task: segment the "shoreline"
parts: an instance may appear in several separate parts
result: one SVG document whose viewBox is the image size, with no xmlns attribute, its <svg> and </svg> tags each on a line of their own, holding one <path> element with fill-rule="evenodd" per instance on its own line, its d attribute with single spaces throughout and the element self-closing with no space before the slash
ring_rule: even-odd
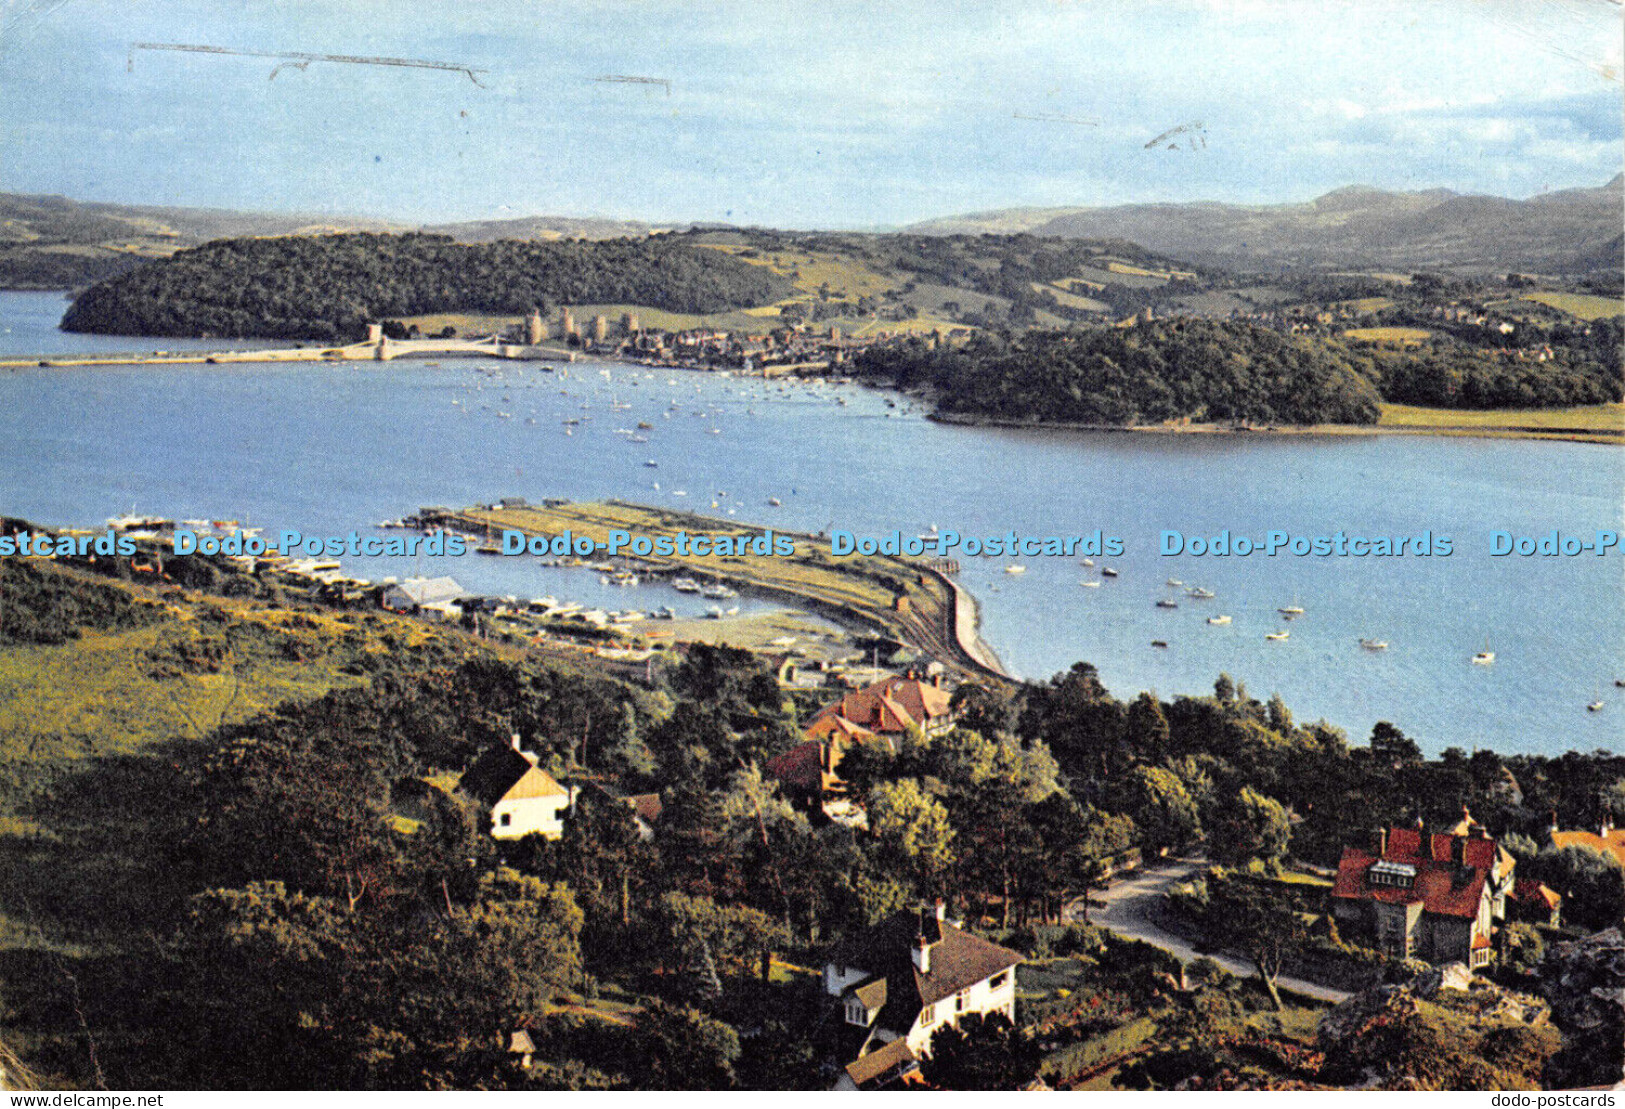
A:
<svg viewBox="0 0 1625 1109">
<path fill-rule="evenodd" d="M 420 509 L 420 521 L 491 539 L 496 529 L 509 529 L 531 535 L 558 535 L 567 529 L 598 541 L 617 527 L 649 536 L 668 535 L 691 528 L 701 533 L 749 537 L 765 530 L 812 545 L 809 550 L 787 557 L 755 555 L 639 555 L 632 560 L 668 572 L 696 573 L 770 598 L 789 600 L 826 619 L 893 639 L 925 654 L 942 655 L 944 662 L 966 674 L 1014 682 L 991 647 L 978 634 L 976 601 L 969 592 L 927 561 L 887 555 L 822 556 L 816 553 L 819 537 L 793 530 L 770 528 L 616 499 L 506 508 Z"/>
<path fill-rule="evenodd" d="M 1204 423 L 1114 425 L 934 411 L 925 418 L 949 426 L 1038 431 L 1075 431 L 1158 436 L 1358 437 L 1397 435 L 1513 439 L 1625 446 L 1625 421 L 1615 428 L 1509 423 L 1339 424 L 1244 426 Z M 272 348 L 264 350 L 130 353 L 126 356 L 90 355 L 42 355 L 0 358 L 0 369 L 49 368 L 83 368 L 134 365 L 260 364 L 369 362 L 424 358 L 486 357 L 509 360 L 575 363 L 581 356 L 580 352 L 500 343 L 480 350 L 469 341 L 450 340 L 440 349 L 428 349 L 434 340 L 408 340 L 297 348 Z M 599 354 L 586 356 L 595 360 L 630 366 L 718 372 L 712 368 Z M 799 375 L 815 364 L 764 367 L 761 376 Z M 859 382 L 868 386 L 911 395 L 887 383 Z M 1489 415 L 1501 410 L 1463 409 L 1465 415 Z M 1511 412 L 1536 413 L 1546 410 L 1522 409 Z M 1427 409 L 1445 414 L 1451 410 Z"/>
<path fill-rule="evenodd" d="M 926 419 L 950 426 L 1037 431 L 1076 431 L 1163 436 L 1290 437 L 1359 437 L 1397 435 L 1549 440 L 1608 445 L 1625 445 L 1625 426 L 1612 430 L 1577 427 L 1542 427 L 1516 424 L 1496 425 L 1467 424 L 1427 426 L 1395 424 L 1350 425 L 1340 424 L 1280 425 L 1264 428 L 1206 424 L 1109 425 L 1023 419 L 955 413 L 931 412 Z M 1474 414 L 1497 411 L 1473 409 L 1461 411 Z"/>
</svg>

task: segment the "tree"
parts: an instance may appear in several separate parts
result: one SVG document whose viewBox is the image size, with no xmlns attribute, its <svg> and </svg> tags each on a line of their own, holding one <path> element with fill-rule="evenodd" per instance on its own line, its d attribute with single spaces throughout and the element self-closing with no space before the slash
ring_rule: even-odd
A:
<svg viewBox="0 0 1625 1109">
<path fill-rule="evenodd" d="M 1152 853 L 1184 850 L 1200 838 L 1202 831 L 1197 807 L 1179 778 L 1169 770 L 1161 767 L 1137 767 L 1130 775 L 1126 792 L 1127 809 L 1141 832 L 1143 846 Z"/>
<path fill-rule="evenodd" d="M 1276 1010 L 1284 1009 L 1276 984 L 1286 958 L 1308 935 L 1303 923 L 1293 909 L 1256 884 L 1239 882 L 1213 873 L 1208 878 L 1209 903 L 1203 919 L 1208 939 L 1220 946 L 1242 951 L 1253 964 Z"/>
<path fill-rule="evenodd" d="M 1537 858 L 1538 873 L 1546 882 L 1561 893 L 1564 899 L 1564 921 L 1586 928 L 1605 928 L 1619 923 L 1625 916 L 1625 869 L 1614 856 L 1584 844 L 1571 844 L 1560 849 L 1543 851 Z"/>
<path fill-rule="evenodd" d="M 972 681 L 963 683 L 956 688 L 950 700 L 950 707 L 960 726 L 987 735 L 1010 731 L 1014 726 L 1017 708 L 1014 694 L 1007 686 Z"/>
<path fill-rule="evenodd" d="M 921 892 L 936 892 L 942 876 L 954 859 L 952 844 L 954 834 L 946 807 L 927 793 L 914 778 L 878 784 L 870 793 L 867 807 L 870 829 L 882 848 L 914 881 Z"/>
<path fill-rule="evenodd" d="M 1146 761 L 1155 762 L 1168 750 L 1169 724 L 1160 702 L 1152 692 L 1142 692 L 1129 704 L 1124 723 L 1124 738 L 1126 743 Z"/>
<path fill-rule="evenodd" d="M 945 1024 L 932 1036 L 928 1054 L 921 1061 L 922 1074 L 931 1085 L 940 1089 L 971 1091 L 1010 1091 L 1023 1089 L 1036 1075 L 1042 1051 L 1033 1040 L 1015 1027 L 1002 1012 L 989 1014 L 973 1013 L 965 1016 L 955 1024 Z"/>
<path fill-rule="evenodd" d="M 1399 729 L 1387 721 L 1379 721 L 1373 728 L 1369 743 L 1372 758 L 1380 765 L 1396 769 L 1421 762 L 1423 757 L 1420 748 Z"/>
<path fill-rule="evenodd" d="M 1268 865 L 1277 864 L 1286 853 L 1291 833 L 1291 827 L 1286 811 L 1278 802 L 1248 787 L 1243 787 L 1234 803 L 1217 807 L 1216 823 L 1209 831 L 1209 853 L 1215 861 L 1227 865 L 1243 865 L 1255 859 Z"/>
<path fill-rule="evenodd" d="M 738 1034 L 732 1027 L 691 1007 L 673 1005 L 655 998 L 646 1003 L 638 1024 L 639 1058 L 645 1069 L 645 1084 L 648 1088 L 668 1090 L 707 1090 L 728 1088 L 734 1084 L 734 1064 L 742 1054 Z"/>
</svg>

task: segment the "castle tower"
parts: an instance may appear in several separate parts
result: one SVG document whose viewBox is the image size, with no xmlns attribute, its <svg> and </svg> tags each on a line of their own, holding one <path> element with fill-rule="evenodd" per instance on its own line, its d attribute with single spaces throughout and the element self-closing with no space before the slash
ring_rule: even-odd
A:
<svg viewBox="0 0 1625 1109">
<path fill-rule="evenodd" d="M 546 338 L 546 328 L 538 309 L 533 308 L 526 319 L 525 330 L 525 340 L 528 345 L 537 345 Z"/>
</svg>

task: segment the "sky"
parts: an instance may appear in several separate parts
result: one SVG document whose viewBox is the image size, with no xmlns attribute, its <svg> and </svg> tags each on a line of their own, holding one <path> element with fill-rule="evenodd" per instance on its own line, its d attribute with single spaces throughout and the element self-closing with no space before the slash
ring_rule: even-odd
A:
<svg viewBox="0 0 1625 1109">
<path fill-rule="evenodd" d="M 1351 183 L 1406 190 L 1438 188 L 1516 197 L 1606 183 L 1622 165 L 1622 8 L 1616 0 L 721 0 L 476 0 L 0 0 L 0 191 L 67 195 L 77 200 L 361 216 L 417 223 L 553 215 L 811 228 L 873 228 L 1000 208 L 1213 200 L 1235 203 L 1299 202 Z M 301 68 L 271 58 L 147 49 L 138 43 L 435 61 L 476 71 L 313 61 Z"/>
</svg>

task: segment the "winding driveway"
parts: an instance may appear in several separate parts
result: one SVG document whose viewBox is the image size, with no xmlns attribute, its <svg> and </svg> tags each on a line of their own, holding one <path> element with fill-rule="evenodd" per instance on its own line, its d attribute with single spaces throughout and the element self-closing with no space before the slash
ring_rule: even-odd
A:
<svg viewBox="0 0 1625 1109">
<path fill-rule="evenodd" d="M 1199 957 L 1207 957 L 1240 977 L 1256 977 L 1257 971 L 1249 962 L 1224 954 L 1198 952 L 1186 938 L 1166 929 L 1159 923 L 1165 894 L 1174 884 L 1187 880 L 1207 867 L 1206 860 L 1188 858 L 1163 861 L 1116 882 L 1108 890 L 1094 892 L 1089 913 L 1090 922 L 1126 937 L 1142 940 L 1171 953 L 1186 962 Z M 1278 988 L 1336 1004 L 1352 994 L 1282 974 L 1277 980 Z M 1079 898 L 1063 909 L 1062 922 L 1083 920 L 1083 907 Z"/>
</svg>

